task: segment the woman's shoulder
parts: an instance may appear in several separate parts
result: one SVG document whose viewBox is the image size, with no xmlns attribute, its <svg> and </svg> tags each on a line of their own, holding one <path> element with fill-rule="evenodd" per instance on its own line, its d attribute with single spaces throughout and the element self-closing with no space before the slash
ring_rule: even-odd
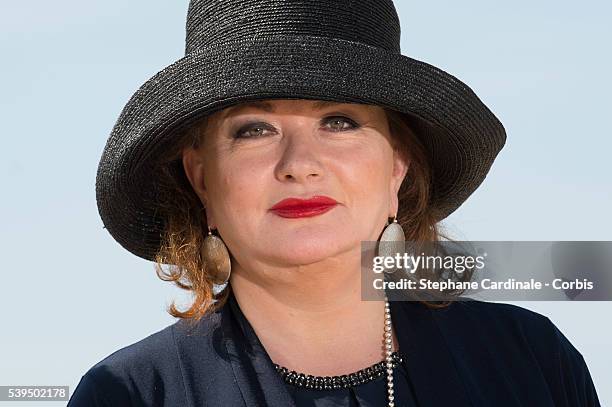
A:
<svg viewBox="0 0 612 407">
<path fill-rule="evenodd" d="M 553 351 L 562 352 L 577 358 L 582 358 L 582 354 L 574 346 L 549 317 L 532 310 L 516 305 L 508 303 L 483 301 L 474 299 L 455 301 L 445 312 L 443 308 L 437 313 L 438 319 L 452 321 L 455 326 L 463 326 L 474 334 L 482 334 L 486 331 L 484 338 L 495 339 L 500 339 L 504 338 L 513 342 L 529 344 L 531 348 L 544 353 Z"/>
<path fill-rule="evenodd" d="M 179 400 L 183 400 L 185 396 L 180 360 L 178 343 L 189 337 L 197 338 L 198 342 L 202 347 L 206 347 L 206 338 L 214 333 L 219 321 L 217 313 L 202 317 L 195 325 L 186 320 L 180 320 L 136 342 L 116 350 L 89 368 L 81 378 L 68 403 L 68 407 L 91 406 L 114 406 L 174 405 Z"/>
<path fill-rule="evenodd" d="M 491 302 L 474 299 L 466 299 L 459 301 L 455 301 L 449 309 L 461 314 L 466 318 L 471 318 L 474 322 L 487 323 L 497 325 L 502 329 L 511 329 L 533 333 L 553 333 L 556 327 L 552 321 L 546 316 L 535 311 L 514 304 L 499 302 Z"/>
<path fill-rule="evenodd" d="M 481 349 L 473 352 L 476 358 L 490 358 L 491 363 L 504 359 L 504 365 L 516 367 L 517 373 L 528 374 L 524 369 L 528 366 L 535 367 L 548 384 L 550 390 L 558 396 L 560 400 L 573 400 L 578 405 L 598 406 L 599 402 L 589 370 L 582 354 L 550 318 L 537 312 L 514 304 L 469 299 L 454 302 L 449 307 L 432 311 L 438 326 L 444 334 L 450 347 L 454 349 L 453 340 L 457 345 L 457 349 Z M 464 353 L 463 357 L 470 358 Z"/>
<path fill-rule="evenodd" d="M 490 333 L 508 334 L 512 332 L 542 338 L 542 335 L 548 336 L 552 339 L 559 335 L 558 329 L 548 317 L 537 312 L 514 304 L 498 302 L 490 302 L 466 297 L 451 302 L 450 304 L 442 307 L 427 305 L 423 303 L 414 301 L 406 301 L 407 318 L 416 315 L 430 315 L 442 326 L 451 325 L 455 328 L 463 327 L 465 331 L 470 332 L 485 330 Z"/>
</svg>

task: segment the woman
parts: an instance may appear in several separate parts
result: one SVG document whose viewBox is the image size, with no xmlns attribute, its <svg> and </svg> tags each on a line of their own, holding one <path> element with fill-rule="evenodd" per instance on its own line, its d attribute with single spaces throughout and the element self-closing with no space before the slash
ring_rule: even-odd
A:
<svg viewBox="0 0 612 407">
<path fill-rule="evenodd" d="M 439 69 L 400 54 L 399 21 L 391 0 L 352 1 L 192 0 L 188 13 L 186 56 L 149 79 L 128 102 L 114 128 L 100 162 L 97 181 L 98 206 L 106 228 L 119 243 L 135 255 L 157 262 L 159 276 L 193 292 L 195 302 L 183 312 L 172 305 L 168 312 L 181 319 L 169 327 L 116 352 L 93 366 L 82 378 L 68 405 L 75 406 L 482 406 L 492 405 L 585 406 L 600 405 L 583 357 L 545 316 L 514 306 L 474 301 L 445 303 L 361 300 L 361 242 L 381 240 L 381 235 L 417 241 L 439 241 L 438 223 L 459 207 L 482 182 L 506 139 L 502 124 L 464 83 Z"/>
</svg>

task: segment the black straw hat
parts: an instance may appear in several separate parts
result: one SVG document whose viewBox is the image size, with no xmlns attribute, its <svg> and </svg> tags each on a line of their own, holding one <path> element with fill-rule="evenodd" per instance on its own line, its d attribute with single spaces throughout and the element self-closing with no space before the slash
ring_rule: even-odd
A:
<svg viewBox="0 0 612 407">
<path fill-rule="evenodd" d="M 502 124 L 469 87 L 453 76 L 427 63 L 402 55 L 400 49 L 400 22 L 392 0 L 191 0 L 186 25 L 186 55 L 157 73 L 139 88 L 124 107 L 107 142 L 97 172 L 96 195 L 99 212 L 106 228 L 123 247 L 139 257 L 152 260 L 159 247 L 165 220 L 156 215 L 155 162 L 176 138 L 177 132 L 203 116 L 237 103 L 255 99 L 313 99 L 372 104 L 405 113 L 412 118 L 413 128 L 424 145 L 433 168 L 432 197 L 430 204 L 439 208 L 440 221 L 456 210 L 483 181 L 507 137 Z"/>
</svg>

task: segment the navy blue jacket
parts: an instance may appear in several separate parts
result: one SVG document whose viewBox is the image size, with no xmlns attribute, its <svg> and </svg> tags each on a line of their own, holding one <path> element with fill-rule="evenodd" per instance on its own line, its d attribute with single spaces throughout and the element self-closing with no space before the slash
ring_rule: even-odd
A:
<svg viewBox="0 0 612 407">
<path fill-rule="evenodd" d="M 400 348 L 406 356 L 409 373 L 419 406 L 429 407 L 444 406 L 510 406 L 565 407 L 600 406 L 590 374 L 582 356 L 547 317 L 514 305 L 470 300 L 455 302 L 446 309 L 431 309 L 416 302 L 391 302 L 391 312 Z M 275 370 L 273 364 L 248 321 L 239 309 L 235 297 L 231 297 L 222 309 L 203 318 L 192 328 L 182 320 L 110 355 L 89 369 L 82 377 L 69 402 L 67 407 L 126 406 L 179 406 L 192 407 L 215 406 L 294 406 L 285 384 Z"/>
</svg>

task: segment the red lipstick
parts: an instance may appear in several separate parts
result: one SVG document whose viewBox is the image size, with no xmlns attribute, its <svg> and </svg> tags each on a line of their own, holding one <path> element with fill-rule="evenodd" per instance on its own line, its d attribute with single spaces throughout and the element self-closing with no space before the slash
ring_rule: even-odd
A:
<svg viewBox="0 0 612 407">
<path fill-rule="evenodd" d="M 285 199 L 275 204 L 270 210 L 274 212 L 279 216 L 288 218 L 309 217 L 322 214 L 328 211 L 338 204 L 338 202 L 331 198 L 326 196 L 314 196 L 308 199 L 290 198 Z"/>
</svg>

